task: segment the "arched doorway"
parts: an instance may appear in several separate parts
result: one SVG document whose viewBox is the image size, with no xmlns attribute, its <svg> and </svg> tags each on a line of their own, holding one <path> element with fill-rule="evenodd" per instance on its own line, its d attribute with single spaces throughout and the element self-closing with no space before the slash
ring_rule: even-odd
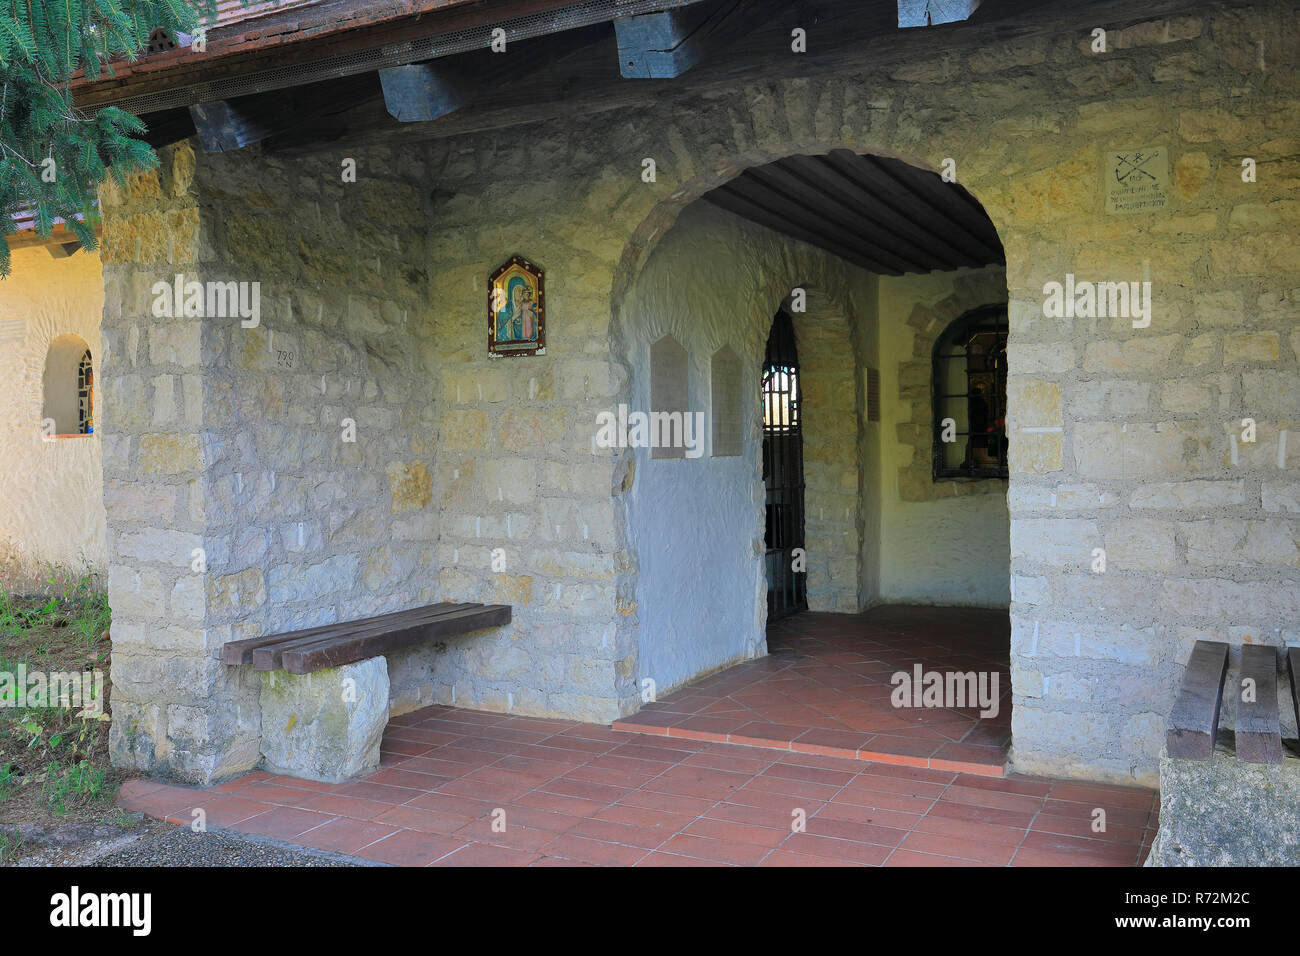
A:
<svg viewBox="0 0 1300 956">
<path fill-rule="evenodd" d="M 716 432 L 708 455 L 669 461 L 629 451 L 622 499 L 628 548 L 634 559 L 636 676 L 662 693 L 678 689 L 696 702 L 712 688 L 732 685 L 748 664 L 708 676 L 778 645 L 810 664 L 787 675 L 791 687 L 811 672 L 837 686 L 817 704 L 792 699 L 763 715 L 772 726 L 891 737 L 901 749 L 917 750 L 912 738 L 932 733 L 929 754 L 966 739 L 995 761 L 1009 742 L 1009 708 L 997 726 L 956 710 L 917 728 L 891 709 L 887 676 L 903 666 L 961 663 L 999 674 L 1001 691 L 1010 691 L 1006 599 L 1009 562 L 1005 475 L 953 477 L 931 473 L 935 454 L 933 350 L 949 312 L 1006 305 L 1005 268 L 995 228 L 968 192 L 898 160 L 834 151 L 751 167 L 686 207 L 654 247 L 616 304 L 614 348 L 626 361 L 632 408 L 655 400 L 649 381 L 681 381 L 682 407 L 701 410 Z M 708 703 L 718 726 L 756 716 L 743 699 L 746 692 Z M 720 373 L 719 356 L 731 352 L 739 360 L 739 383 Z M 739 417 L 740 442 L 718 442 L 719 426 Z M 655 369 L 655 355 L 680 356 L 681 374 Z M 753 670 L 760 683 L 795 656 Z M 770 688 L 753 687 L 752 699 L 774 700 Z M 952 627 L 952 615 L 970 617 L 972 628 Z M 973 443 L 986 453 L 991 441 L 983 435 Z M 1005 410 L 1001 396 L 986 407 Z"/>
</svg>

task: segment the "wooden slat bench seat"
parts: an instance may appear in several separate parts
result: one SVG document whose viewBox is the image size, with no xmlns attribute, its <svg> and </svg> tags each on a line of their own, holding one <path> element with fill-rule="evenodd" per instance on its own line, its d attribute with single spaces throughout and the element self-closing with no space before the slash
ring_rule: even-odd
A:
<svg viewBox="0 0 1300 956">
<path fill-rule="evenodd" d="M 1166 745 L 1170 757 L 1204 761 L 1212 756 L 1217 735 L 1223 687 L 1227 669 L 1228 645 L 1224 643 L 1198 640 L 1187 663 L 1181 688 L 1175 700 L 1168 727 Z"/>
<path fill-rule="evenodd" d="M 1252 763 L 1280 764 L 1282 760 L 1282 745 L 1277 693 L 1277 651 L 1271 646 L 1251 644 L 1241 646 L 1241 678 L 1255 681 L 1254 700 L 1243 700 L 1241 689 L 1237 689 L 1237 712 L 1235 725 L 1236 753 L 1238 759 Z"/>
<path fill-rule="evenodd" d="M 355 621 L 326 625 L 228 643 L 223 648 L 223 661 L 228 665 L 252 665 L 258 671 L 282 670 L 297 675 L 356 662 L 430 640 L 508 624 L 511 620 L 511 606 L 445 602 Z"/>
<path fill-rule="evenodd" d="M 1300 647 L 1290 647 L 1287 651 L 1287 667 L 1292 693 L 1292 700 L 1298 733 L 1300 730 L 1300 681 Z"/>
</svg>

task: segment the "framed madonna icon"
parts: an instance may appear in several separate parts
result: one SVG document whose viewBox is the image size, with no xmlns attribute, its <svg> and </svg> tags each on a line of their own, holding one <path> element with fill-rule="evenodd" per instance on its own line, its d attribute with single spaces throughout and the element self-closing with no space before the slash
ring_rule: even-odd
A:
<svg viewBox="0 0 1300 956">
<path fill-rule="evenodd" d="M 545 319 L 544 274 L 541 269 L 519 256 L 514 256 L 498 268 L 489 278 L 488 352 L 490 357 L 533 355 L 545 354 Z"/>
</svg>

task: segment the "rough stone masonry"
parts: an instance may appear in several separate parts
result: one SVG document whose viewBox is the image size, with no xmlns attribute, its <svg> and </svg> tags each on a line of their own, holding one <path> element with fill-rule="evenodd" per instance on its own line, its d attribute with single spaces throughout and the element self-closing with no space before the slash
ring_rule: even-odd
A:
<svg viewBox="0 0 1300 956">
<path fill-rule="evenodd" d="M 104 192 L 103 448 L 114 647 L 113 749 L 118 762 L 207 782 L 257 763 L 263 722 L 258 679 L 217 659 L 225 640 L 449 599 L 514 605 L 512 626 L 388 659 L 394 711 L 432 702 L 603 722 L 639 707 L 638 678 L 656 640 L 638 590 L 649 565 L 666 559 L 631 533 L 625 498 L 649 468 L 714 468 L 711 459 L 657 461 L 591 446 L 596 413 L 635 397 L 647 360 L 616 320 L 682 208 L 749 165 L 836 148 L 882 153 L 937 170 L 946 157 L 995 223 L 1005 247 L 1009 317 L 1010 547 L 1014 768 L 1025 771 L 1153 783 L 1165 719 L 1192 641 L 1205 637 L 1278 645 L 1300 639 L 1299 331 L 1300 140 L 1299 34 L 1289 2 L 1212 3 L 1187 16 L 1115 26 L 1106 55 L 1090 51 L 1091 23 L 1073 19 L 1037 37 L 1002 44 L 975 25 L 952 33 L 942 54 L 822 76 L 711 89 L 666 88 L 650 103 L 527 127 L 527 136 L 488 131 L 354 151 L 359 182 L 342 183 L 336 151 L 289 159 L 251 150 L 208 156 L 173 147 L 159 173 Z M 487 273 L 516 251 L 547 268 L 547 356 L 505 364 L 485 357 L 481 318 Z M 148 287 L 177 273 L 200 280 L 261 282 L 262 326 L 148 315 Z M 1152 322 L 1046 317 L 1043 288 L 1069 274 L 1088 281 L 1151 281 Z M 1102 173 L 1111 150 L 1142 146 L 1165 148 L 1171 178 L 1166 208 L 1138 215 L 1107 214 Z M 796 257 L 776 257 L 764 281 L 775 292 L 806 281 Z M 865 474 L 846 525 L 869 535 L 875 485 Z M 850 572 L 869 598 L 873 548 L 859 541 Z M 831 559 L 825 598 L 841 608 L 841 588 Z M 861 362 L 878 335 L 863 309 Z M 758 653 L 761 614 L 742 637 Z M 657 159 L 656 182 L 640 178 L 644 157 Z M 342 442 L 345 418 L 356 424 L 356 443 Z M 1106 551 L 1105 573 L 1092 570 L 1096 548 Z"/>
</svg>

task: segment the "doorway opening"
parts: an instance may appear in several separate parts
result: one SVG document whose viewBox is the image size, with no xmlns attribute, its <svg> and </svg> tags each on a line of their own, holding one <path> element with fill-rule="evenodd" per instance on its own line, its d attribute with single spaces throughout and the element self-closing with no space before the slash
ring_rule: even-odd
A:
<svg viewBox="0 0 1300 956">
<path fill-rule="evenodd" d="M 767 341 L 761 380 L 763 419 L 762 464 L 766 492 L 765 530 L 768 619 L 775 620 L 807 609 L 807 577 L 803 562 L 805 541 L 805 494 L 801 402 L 798 360 L 792 317 L 782 308 L 775 315 Z"/>
</svg>

